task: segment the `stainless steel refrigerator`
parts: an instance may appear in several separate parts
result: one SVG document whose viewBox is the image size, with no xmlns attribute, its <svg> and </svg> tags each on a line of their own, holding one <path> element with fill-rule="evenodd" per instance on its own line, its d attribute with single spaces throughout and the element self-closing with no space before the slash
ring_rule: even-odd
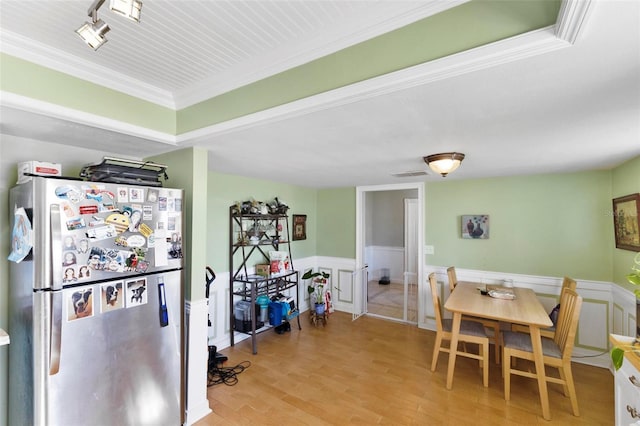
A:
<svg viewBox="0 0 640 426">
<path fill-rule="evenodd" d="M 183 190 L 35 177 L 17 186 L 10 191 L 11 229 L 9 324 L 9 425 L 69 426 L 82 425 L 179 425 L 183 423 L 183 274 L 182 243 L 183 233 Z"/>
</svg>

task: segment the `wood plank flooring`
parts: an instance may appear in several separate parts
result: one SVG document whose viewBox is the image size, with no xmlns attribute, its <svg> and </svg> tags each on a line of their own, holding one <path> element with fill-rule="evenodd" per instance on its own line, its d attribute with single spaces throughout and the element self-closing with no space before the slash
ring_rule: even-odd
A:
<svg viewBox="0 0 640 426">
<path fill-rule="evenodd" d="M 372 314 L 375 314 L 394 319 L 403 320 L 404 314 L 404 287 L 403 283 L 397 283 L 393 282 L 383 286 L 376 281 L 371 280 L 368 282 L 367 297 L 367 311 Z M 417 323 L 417 284 L 409 284 L 408 291 L 407 322 Z"/>
<path fill-rule="evenodd" d="M 250 339 L 220 351 L 229 357 L 226 367 L 248 360 L 252 365 L 239 375 L 236 386 L 216 385 L 208 388 L 208 396 L 213 413 L 197 422 L 196 426 L 227 425 L 376 425 L 461 425 L 612 425 L 614 421 L 614 397 L 613 376 L 608 370 L 574 363 L 573 369 L 581 414 L 579 418 L 572 415 L 569 399 L 564 397 L 560 385 L 549 384 L 552 421 L 542 419 L 536 381 L 513 375 L 510 402 L 504 400 L 500 366 L 490 362 L 490 381 L 488 389 L 482 386 L 481 372 L 476 360 L 457 358 L 453 389 L 449 392 L 445 388 L 448 354 L 440 354 L 437 370 L 433 373 L 429 370 L 435 333 L 409 325 L 365 316 L 352 323 L 351 315 L 339 312 L 332 314 L 326 327 L 314 327 L 308 323 L 308 312 L 301 317 L 302 331 L 293 326 L 291 332 L 279 335 L 270 330 L 258 336 L 258 355 L 252 355 Z"/>
</svg>

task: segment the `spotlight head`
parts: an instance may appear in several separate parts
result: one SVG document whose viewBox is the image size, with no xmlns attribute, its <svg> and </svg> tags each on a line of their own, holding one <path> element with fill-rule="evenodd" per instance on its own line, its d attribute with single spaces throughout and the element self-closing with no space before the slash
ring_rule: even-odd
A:
<svg viewBox="0 0 640 426">
<path fill-rule="evenodd" d="M 94 23 L 86 22 L 81 27 L 76 30 L 76 32 L 83 40 L 88 46 L 95 50 L 96 50 L 101 46 L 108 41 L 104 36 L 110 29 L 108 25 L 103 21 L 101 19 L 97 19 Z"/>
<path fill-rule="evenodd" d="M 110 10 L 119 14 L 133 21 L 138 22 L 140 21 L 140 17 L 142 5 L 142 1 L 136 0 L 110 0 Z"/>
</svg>

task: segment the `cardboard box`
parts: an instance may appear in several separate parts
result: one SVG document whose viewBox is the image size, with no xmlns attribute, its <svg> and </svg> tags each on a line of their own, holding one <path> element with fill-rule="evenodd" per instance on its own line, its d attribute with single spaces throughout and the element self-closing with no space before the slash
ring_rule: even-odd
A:
<svg viewBox="0 0 640 426">
<path fill-rule="evenodd" d="M 18 164 L 18 178 L 17 183 L 20 184 L 31 180 L 31 176 L 26 176 L 25 173 L 28 173 L 41 176 L 53 176 L 60 177 L 62 173 L 61 168 L 61 164 L 37 161 L 32 161 L 22 162 Z"/>
<path fill-rule="evenodd" d="M 256 264 L 255 267 L 255 274 L 260 276 L 267 277 L 269 276 L 270 272 L 270 264 Z"/>
</svg>

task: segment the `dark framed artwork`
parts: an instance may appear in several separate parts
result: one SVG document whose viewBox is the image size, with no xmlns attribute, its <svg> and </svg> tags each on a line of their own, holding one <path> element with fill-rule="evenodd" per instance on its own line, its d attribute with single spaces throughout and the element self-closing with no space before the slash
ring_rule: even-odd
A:
<svg viewBox="0 0 640 426">
<path fill-rule="evenodd" d="M 489 237 L 490 226 L 489 221 L 489 215 L 462 215 L 461 226 L 463 239 L 488 239 Z"/>
<path fill-rule="evenodd" d="M 307 215 L 301 215 L 293 214 L 293 235 L 292 240 L 306 240 L 306 225 Z"/>
<path fill-rule="evenodd" d="M 636 193 L 629 195 L 613 199 L 613 212 L 615 236 L 616 248 L 640 252 L 640 193 Z"/>
</svg>

